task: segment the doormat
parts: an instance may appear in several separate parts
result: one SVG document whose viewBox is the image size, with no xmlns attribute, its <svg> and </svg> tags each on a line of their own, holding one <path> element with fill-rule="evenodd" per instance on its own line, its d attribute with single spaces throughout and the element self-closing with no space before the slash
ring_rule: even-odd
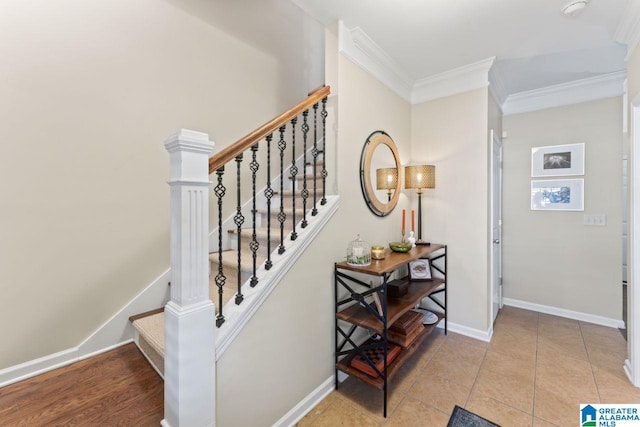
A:
<svg viewBox="0 0 640 427">
<path fill-rule="evenodd" d="M 500 427 L 499 425 L 485 419 L 462 408 L 456 405 L 448 422 L 447 427 Z"/>
</svg>

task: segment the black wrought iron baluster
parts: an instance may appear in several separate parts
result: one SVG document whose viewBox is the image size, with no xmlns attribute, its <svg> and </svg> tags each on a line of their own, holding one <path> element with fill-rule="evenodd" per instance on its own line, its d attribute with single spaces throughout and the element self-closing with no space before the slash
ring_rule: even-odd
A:
<svg viewBox="0 0 640 427">
<path fill-rule="evenodd" d="M 252 240 L 250 244 L 250 248 L 252 253 L 252 258 L 253 262 L 252 275 L 249 286 L 254 287 L 257 285 L 258 281 L 256 274 L 257 266 L 257 252 L 259 248 L 259 244 L 257 240 L 256 229 L 256 173 L 259 169 L 259 165 L 256 159 L 258 148 L 258 144 L 251 147 L 252 155 L 252 160 L 249 166 L 252 173 L 252 197 L 253 201 L 252 210 L 252 217 L 253 227 Z"/>
<path fill-rule="evenodd" d="M 291 239 L 292 241 L 297 239 L 296 224 L 296 197 L 295 193 L 296 189 L 296 178 L 298 171 L 296 164 L 295 147 L 295 126 L 297 122 L 297 117 L 291 120 L 292 128 L 292 162 L 290 168 L 289 167 L 290 178 L 292 182 L 292 228 Z"/>
<path fill-rule="evenodd" d="M 265 269 L 269 271 L 272 266 L 271 253 L 271 200 L 273 196 L 273 190 L 271 187 L 271 153 L 270 149 L 273 136 L 272 133 L 266 137 L 267 143 L 267 183 L 266 188 L 264 193 L 267 201 L 267 259 L 265 263 Z"/>
<path fill-rule="evenodd" d="M 243 297 L 241 289 L 242 281 L 241 256 L 241 251 L 242 247 L 241 243 L 241 227 L 244 222 L 244 217 L 241 210 L 241 164 L 243 157 L 243 153 L 235 157 L 235 159 L 237 166 L 237 204 L 236 213 L 234 217 L 234 222 L 237 227 L 237 291 L 235 299 L 236 306 L 238 305 L 243 301 Z"/>
<path fill-rule="evenodd" d="M 313 217 L 318 214 L 317 205 L 317 159 L 318 155 L 317 136 L 317 117 L 318 103 L 313 105 L 314 115 L 314 123 L 313 146 L 312 152 L 313 160 L 313 166 L 312 170 L 313 176 L 313 208 L 311 213 Z"/>
<path fill-rule="evenodd" d="M 322 110 L 321 114 L 322 118 L 323 140 L 323 156 L 322 179 L 322 194 L 321 205 L 325 205 L 327 203 L 326 196 L 326 179 L 328 175 L 326 168 L 327 159 L 327 155 L 326 126 L 326 118 L 328 114 L 326 108 L 327 99 L 326 97 L 322 99 Z"/>
<path fill-rule="evenodd" d="M 280 139 L 278 143 L 278 147 L 280 151 L 280 210 L 278 214 L 278 220 L 280 223 L 280 244 L 278 250 L 278 254 L 283 254 L 286 249 L 284 245 L 284 223 L 286 220 L 286 215 L 284 211 L 284 201 L 283 197 L 284 185 L 284 152 L 286 148 L 286 143 L 284 139 L 284 133 L 286 129 L 286 126 L 279 127 Z"/>
<path fill-rule="evenodd" d="M 302 228 L 305 228 L 308 224 L 306 217 L 308 192 L 307 185 L 307 135 L 309 130 L 309 126 L 307 122 L 308 118 L 309 111 L 307 109 L 302 113 L 303 117 L 303 123 L 301 127 L 303 134 L 303 187 L 301 196 L 303 201 L 303 219 L 301 225 Z"/>
<path fill-rule="evenodd" d="M 224 166 L 216 170 L 217 180 L 217 184 L 214 189 L 214 192 L 217 198 L 218 204 L 218 272 L 215 278 L 215 282 L 218 289 L 218 313 L 216 317 L 216 326 L 220 327 L 225 321 L 223 313 L 223 288 L 226 281 L 226 277 L 223 272 L 222 253 L 222 206 L 223 204 L 222 199 L 226 193 L 226 189 L 222 182 L 224 171 Z"/>
</svg>

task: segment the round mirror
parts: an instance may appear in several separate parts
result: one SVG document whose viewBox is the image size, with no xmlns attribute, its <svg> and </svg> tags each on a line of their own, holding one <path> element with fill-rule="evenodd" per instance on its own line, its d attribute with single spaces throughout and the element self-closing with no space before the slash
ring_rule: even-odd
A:
<svg viewBox="0 0 640 427">
<path fill-rule="evenodd" d="M 397 147 L 389 135 L 383 131 L 375 131 L 366 139 L 361 156 L 360 169 L 360 179 L 363 195 L 368 207 L 376 216 L 386 216 L 395 208 L 400 195 L 400 184 L 399 173 L 401 166 Z"/>
</svg>

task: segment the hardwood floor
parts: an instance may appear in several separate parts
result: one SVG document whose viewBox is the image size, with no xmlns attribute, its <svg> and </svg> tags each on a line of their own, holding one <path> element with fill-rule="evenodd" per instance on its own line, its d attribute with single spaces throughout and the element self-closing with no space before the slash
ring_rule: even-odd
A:
<svg viewBox="0 0 640 427">
<path fill-rule="evenodd" d="M 100 355 L 0 389 L 0 426 L 6 427 L 13 426 L 159 426 L 163 416 L 163 382 L 159 375 L 154 371 L 133 343 L 131 343 Z"/>
</svg>

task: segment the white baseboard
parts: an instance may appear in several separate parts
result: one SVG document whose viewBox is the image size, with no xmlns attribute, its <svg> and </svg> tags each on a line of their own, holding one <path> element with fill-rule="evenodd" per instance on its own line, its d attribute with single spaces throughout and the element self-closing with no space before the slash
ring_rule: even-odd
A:
<svg viewBox="0 0 640 427">
<path fill-rule="evenodd" d="M 281 418 L 272 425 L 275 427 L 286 427 L 293 426 L 309 412 L 329 394 L 334 390 L 334 376 L 331 376 L 315 389 Z"/>
<path fill-rule="evenodd" d="M 169 298 L 169 288 L 167 284 L 170 279 L 170 270 L 167 270 L 157 278 L 81 343 L 78 346 L 16 365 L 0 370 L 0 387 L 24 380 L 70 364 L 108 351 L 133 341 L 133 328 L 128 320 L 130 316 L 155 309 L 164 306 Z"/>
<path fill-rule="evenodd" d="M 66 366 L 78 360 L 78 348 L 76 347 L 52 354 L 0 370 L 0 387 L 24 380 L 60 367 Z"/>
<path fill-rule="evenodd" d="M 629 380 L 634 386 L 639 387 L 640 387 L 640 384 L 633 384 L 633 373 L 632 371 L 630 359 L 626 358 L 624 363 L 623 368 Z"/>
<path fill-rule="evenodd" d="M 503 298 L 504 305 L 506 305 L 558 316 L 605 326 L 617 328 L 624 328 L 624 321 L 605 317 L 586 313 L 578 312 L 560 308 L 538 304 L 507 298 Z"/>
<path fill-rule="evenodd" d="M 461 325 L 448 321 L 447 324 L 447 331 L 449 331 L 463 335 L 486 342 L 490 342 L 493 333 L 493 329 L 492 325 L 487 331 L 476 329 Z M 444 329 L 444 320 L 441 320 L 436 327 Z"/>
<path fill-rule="evenodd" d="M 159 276 L 122 308 L 81 343 L 78 347 L 80 357 L 103 352 L 107 349 L 120 345 L 125 341 L 132 341 L 134 329 L 129 321 L 130 316 L 142 313 L 162 307 L 167 303 L 170 297 L 170 291 L 168 283 L 171 279 L 170 268 Z"/>
<path fill-rule="evenodd" d="M 65 350 L 30 361 L 4 369 L 0 371 L 0 388 L 50 371 L 97 355 L 132 342 L 130 339 L 125 341 L 118 343 L 89 354 L 81 354 L 80 348 L 76 347 Z"/>
</svg>

